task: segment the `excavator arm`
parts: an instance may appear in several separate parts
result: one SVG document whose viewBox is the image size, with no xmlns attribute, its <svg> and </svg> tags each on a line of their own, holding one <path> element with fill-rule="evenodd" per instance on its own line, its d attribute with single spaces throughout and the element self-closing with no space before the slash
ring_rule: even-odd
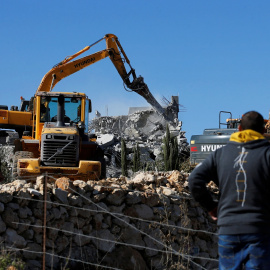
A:
<svg viewBox="0 0 270 270">
<path fill-rule="evenodd" d="M 54 66 L 43 78 L 36 92 L 36 93 L 42 91 L 46 92 L 50 92 L 57 83 L 64 78 L 107 57 L 109 57 L 117 70 L 127 88 L 132 91 L 134 91 L 143 97 L 148 103 L 152 105 L 155 110 L 162 115 L 167 119 L 165 111 L 153 96 L 144 82 L 143 77 L 137 77 L 135 71 L 132 67 L 129 60 L 124 51 L 118 39 L 115 35 L 111 34 L 107 34 L 101 39 L 91 45 L 86 47 L 80 51 L 71 56 L 67 57 L 61 62 Z M 83 53 L 87 51 L 102 40 L 106 40 L 106 49 L 75 60 L 74 59 Z M 126 69 L 125 63 L 129 66 L 130 70 L 128 73 Z"/>
</svg>

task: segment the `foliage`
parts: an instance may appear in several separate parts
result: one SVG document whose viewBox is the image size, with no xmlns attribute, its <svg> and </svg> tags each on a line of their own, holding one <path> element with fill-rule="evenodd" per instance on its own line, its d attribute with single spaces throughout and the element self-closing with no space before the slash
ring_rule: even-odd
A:
<svg viewBox="0 0 270 270">
<path fill-rule="evenodd" d="M 164 138 L 163 139 L 163 151 L 164 163 L 164 167 L 165 171 L 178 170 L 179 168 L 178 145 L 177 138 L 175 137 L 172 138 L 170 133 L 168 125 L 167 125 L 166 129 L 166 133 Z"/>
<path fill-rule="evenodd" d="M 128 176 L 127 167 L 127 157 L 126 159 L 127 153 L 126 144 L 124 139 L 121 139 L 121 163 L 122 175 L 124 176 Z"/>
<path fill-rule="evenodd" d="M 179 161 L 178 152 L 179 152 L 178 148 L 178 144 L 177 139 L 176 137 L 172 138 L 171 137 L 170 144 L 170 155 L 169 162 L 170 170 L 178 170 L 179 168 Z"/>
<path fill-rule="evenodd" d="M 1 250 L 0 259 L 0 270 L 13 269 L 21 270 L 25 269 L 25 263 L 14 255 L 3 250 Z"/>
<path fill-rule="evenodd" d="M 182 162 L 181 162 L 179 170 L 187 173 L 193 172 L 192 171 L 194 167 L 193 168 L 190 164 L 190 158 L 187 158 L 187 159 Z"/>
<path fill-rule="evenodd" d="M 133 172 L 136 172 L 140 170 L 141 169 L 140 154 L 140 150 L 138 144 L 138 142 L 135 147 L 133 149 Z"/>
<path fill-rule="evenodd" d="M 166 127 L 166 133 L 164 138 L 163 139 L 164 146 L 163 147 L 164 163 L 165 171 L 169 171 L 170 166 L 169 162 L 170 152 L 170 133 L 168 125 Z"/>
</svg>

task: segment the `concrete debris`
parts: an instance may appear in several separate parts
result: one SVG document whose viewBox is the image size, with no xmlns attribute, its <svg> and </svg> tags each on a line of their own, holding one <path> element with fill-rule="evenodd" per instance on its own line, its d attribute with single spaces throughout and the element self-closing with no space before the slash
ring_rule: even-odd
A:
<svg viewBox="0 0 270 270">
<path fill-rule="evenodd" d="M 14 150 L 14 146 L 12 145 L 0 145 L 0 182 L 3 181 L 5 181 L 10 182 L 12 179 L 11 171 L 12 171 L 13 160 Z"/>
<path fill-rule="evenodd" d="M 33 195 L 38 196 L 43 195 L 41 193 L 36 190 L 32 188 L 29 188 L 27 189 L 30 194 Z"/>
<path fill-rule="evenodd" d="M 175 105 L 175 99 L 166 109 L 168 117 L 170 121 L 165 120 L 163 117 L 154 110 L 150 108 L 129 108 L 129 115 L 115 116 L 100 116 L 93 119 L 90 126 L 90 133 L 94 131 L 97 138 L 96 141 L 105 151 L 107 166 L 107 177 L 118 177 L 121 173 L 120 159 L 121 155 L 121 139 L 125 139 L 128 155 L 128 160 L 132 161 L 133 153 L 133 148 L 138 144 L 140 151 L 141 164 L 155 169 L 155 162 L 163 160 L 162 149 L 163 139 L 165 135 L 167 124 L 169 128 L 171 136 L 177 138 L 179 149 L 179 153 L 185 160 L 189 155 L 189 149 L 187 140 L 185 136 L 185 131 L 182 131 L 182 122 L 178 120 L 178 106 Z"/>
<path fill-rule="evenodd" d="M 115 140 L 115 138 L 114 134 L 99 134 L 97 137 L 96 142 L 100 145 L 102 149 L 104 149 L 114 144 Z"/>
<path fill-rule="evenodd" d="M 4 129 L 0 129 L 0 144 L 5 145 L 9 145 L 13 144 L 15 140 L 19 138 L 19 134 L 14 130 Z"/>
</svg>

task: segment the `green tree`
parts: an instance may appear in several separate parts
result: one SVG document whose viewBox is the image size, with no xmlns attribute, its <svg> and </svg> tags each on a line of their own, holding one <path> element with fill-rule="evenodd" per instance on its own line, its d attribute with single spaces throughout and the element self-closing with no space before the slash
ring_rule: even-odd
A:
<svg viewBox="0 0 270 270">
<path fill-rule="evenodd" d="M 127 159 L 126 157 L 127 153 L 125 140 L 122 137 L 121 142 L 121 163 L 122 175 L 124 176 L 128 176 L 127 167 Z"/>
<path fill-rule="evenodd" d="M 178 149 L 178 145 L 177 138 L 175 137 L 173 138 L 171 138 L 170 145 L 170 159 L 169 157 L 170 170 L 178 170 L 179 168 L 179 160 Z"/>
<path fill-rule="evenodd" d="M 167 125 L 166 129 L 166 133 L 164 138 L 163 139 L 163 151 L 164 163 L 164 167 L 165 171 L 167 171 L 174 170 L 179 168 L 179 164 L 178 145 L 177 138 L 175 137 L 172 138 L 169 130 L 169 126 Z"/>
<path fill-rule="evenodd" d="M 138 144 L 138 142 L 135 147 L 133 149 L 133 172 L 135 172 L 139 171 L 141 166 L 140 159 L 140 150 Z"/>
<path fill-rule="evenodd" d="M 163 139 L 163 144 L 164 142 L 163 149 L 164 163 L 164 167 L 165 171 L 169 171 L 170 165 L 169 159 L 170 155 L 170 133 L 168 125 L 166 127 L 166 133 L 164 138 Z"/>
</svg>

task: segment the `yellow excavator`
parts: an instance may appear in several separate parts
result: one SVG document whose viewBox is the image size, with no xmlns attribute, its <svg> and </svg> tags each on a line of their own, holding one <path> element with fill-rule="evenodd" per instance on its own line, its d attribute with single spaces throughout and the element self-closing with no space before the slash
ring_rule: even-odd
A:
<svg viewBox="0 0 270 270">
<path fill-rule="evenodd" d="M 10 131 L 12 130 L 16 130 L 17 136 L 21 137 L 24 131 L 31 131 L 32 129 L 32 111 L 30 111 L 30 105 L 29 107 L 30 102 L 29 100 L 25 100 L 22 96 L 21 98 L 21 102 L 19 107 L 17 106 L 11 106 L 10 110 L 8 110 L 8 106 L 4 105 L 0 105 L 0 137 L 10 136 L 9 135 L 6 131 L 12 132 Z M 14 131 L 13 134 L 15 133 Z"/>
<path fill-rule="evenodd" d="M 142 77 L 137 77 L 135 71 L 131 66 L 129 61 L 117 37 L 112 34 L 107 34 L 101 39 L 71 56 L 67 57 L 61 62 L 54 66 L 43 78 L 34 96 L 29 103 L 28 110 L 21 113 L 27 116 L 31 113 L 32 117 L 30 123 L 22 122 L 23 126 L 31 127 L 31 132 L 27 131 L 22 135 L 22 139 L 16 141 L 13 170 L 13 177 L 23 177 L 36 176 L 46 172 L 56 177 L 66 176 L 72 180 L 79 179 L 84 180 L 93 179 L 97 180 L 106 176 L 106 169 L 103 152 L 95 142 L 89 140 L 87 135 L 88 131 L 88 117 L 91 110 L 91 100 L 83 93 L 52 92 L 53 87 L 62 79 L 74 73 L 107 57 L 109 57 L 113 63 L 127 88 L 137 93 L 142 96 L 153 106 L 155 110 L 166 118 L 166 113 L 150 92 Z M 74 60 L 77 57 L 102 40 L 106 40 L 106 49 L 84 57 Z M 130 71 L 126 70 L 125 63 L 129 65 Z M 0 117 L 0 128 L 3 120 Z M 15 125 L 21 125 L 18 121 Z"/>
<path fill-rule="evenodd" d="M 106 34 L 103 38 L 88 46 L 71 56 L 67 57 L 61 62 L 54 66 L 43 78 L 36 92 L 42 91 L 47 92 L 51 91 L 54 86 L 62 79 L 70 75 L 107 57 L 109 57 L 117 70 L 123 81 L 125 85 L 129 90 L 137 93 L 143 97 L 148 103 L 152 105 L 155 110 L 166 118 L 167 116 L 165 111 L 153 96 L 144 82 L 144 80 L 142 76 L 137 77 L 135 71 L 132 67 L 129 60 L 122 47 L 118 39 L 115 35 L 111 34 Z M 102 41 L 102 40 L 106 40 L 106 49 L 100 51 L 81 58 L 76 60 L 72 60 L 88 50 L 93 46 Z M 129 67 L 130 69 L 128 73 L 125 66 L 125 62 Z"/>
<path fill-rule="evenodd" d="M 124 51 L 117 37 L 112 34 L 107 34 L 101 39 L 91 45 L 86 47 L 73 55 L 67 57 L 62 61 L 54 66 L 43 78 L 36 92 L 50 92 L 57 83 L 64 78 L 101 60 L 109 57 L 123 80 L 126 90 L 133 91 L 140 95 L 161 115 L 168 120 L 166 112 L 153 96 L 144 82 L 143 77 L 139 76 L 137 78 L 135 71 L 132 67 L 129 60 Z M 23 131 L 32 131 L 34 125 L 33 121 L 34 117 L 33 112 L 33 103 L 34 97 L 29 101 L 21 97 L 21 103 L 20 107 L 12 105 L 10 110 L 6 107 L 8 106 L 0 105 L 0 129 L 15 129 L 21 138 Z M 87 51 L 102 40 L 106 40 L 106 49 L 97 52 L 83 57 L 76 60 L 73 60 Z M 130 69 L 128 73 L 125 66 L 125 62 L 129 67 Z"/>
</svg>

